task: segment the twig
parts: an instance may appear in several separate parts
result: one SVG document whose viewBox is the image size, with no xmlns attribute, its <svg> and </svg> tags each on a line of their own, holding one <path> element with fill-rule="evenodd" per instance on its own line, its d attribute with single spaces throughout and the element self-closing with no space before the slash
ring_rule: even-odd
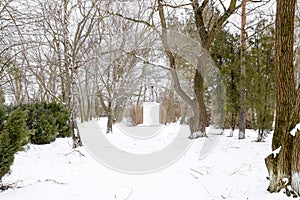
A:
<svg viewBox="0 0 300 200">
<path fill-rule="evenodd" d="M 190 170 L 191 170 L 202 175 L 204 175 L 204 174 L 198 171 L 191 168 Z"/>
<path fill-rule="evenodd" d="M 63 155 L 67 156 L 71 154 L 75 151 L 79 153 L 81 156 L 85 157 L 85 155 L 83 153 L 76 149 L 74 149 L 70 152 Z"/>
<path fill-rule="evenodd" d="M 0 184 L 0 192 L 10 189 L 14 189 L 13 188 L 15 185 L 15 183 L 11 183 L 13 184 Z"/>
<path fill-rule="evenodd" d="M 66 185 L 68 183 L 60 182 L 59 182 L 53 179 L 47 179 L 43 180 L 39 180 L 34 183 L 28 184 L 29 185 L 19 186 L 15 187 L 18 189 L 31 186 L 37 183 L 48 182 L 52 182 L 56 184 L 62 185 Z"/>
<path fill-rule="evenodd" d="M 166 66 L 159 64 L 150 62 L 150 61 L 138 55 L 133 52 L 131 52 L 125 51 L 126 54 L 132 55 L 138 59 L 144 62 L 144 64 L 148 64 L 153 66 L 155 67 L 159 67 L 163 69 L 170 70 L 170 68 Z"/>
<path fill-rule="evenodd" d="M 14 189 L 14 188 L 18 189 L 28 187 L 33 185 L 37 183 L 48 182 L 52 182 L 56 184 L 62 185 L 66 185 L 68 183 L 60 182 L 59 182 L 53 179 L 47 179 L 43 180 L 39 180 L 33 183 L 27 185 L 19 186 L 15 186 L 17 185 L 17 181 L 16 183 L 9 184 L 3 185 L 5 184 L 0 184 L 0 192 L 8 189 Z"/>
<path fill-rule="evenodd" d="M 149 23 L 149 22 L 139 19 L 137 19 L 125 16 L 125 15 L 118 13 L 117 13 L 106 11 L 108 14 L 114 15 L 122 18 L 127 20 L 139 23 L 141 23 L 149 27 L 153 27 L 154 26 Z"/>
<path fill-rule="evenodd" d="M 131 191 L 128 195 L 124 200 L 130 199 L 129 198 L 132 194 L 133 193 L 133 189 L 131 187 Z"/>
<path fill-rule="evenodd" d="M 53 182 L 53 183 L 62 185 L 66 185 L 68 183 L 60 182 L 59 182 L 53 179 L 46 179 L 43 181 L 39 180 L 36 182 Z"/>
<path fill-rule="evenodd" d="M 191 175 L 196 179 L 199 179 L 199 177 L 198 177 L 192 173 L 188 173 Z"/>
</svg>

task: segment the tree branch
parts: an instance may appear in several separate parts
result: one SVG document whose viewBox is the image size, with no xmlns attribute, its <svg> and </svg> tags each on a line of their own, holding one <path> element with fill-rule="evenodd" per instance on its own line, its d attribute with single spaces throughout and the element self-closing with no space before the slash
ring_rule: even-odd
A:
<svg viewBox="0 0 300 200">
<path fill-rule="evenodd" d="M 176 8 L 177 8 L 188 6 L 193 4 L 191 3 L 189 3 L 177 5 L 173 5 L 166 3 L 164 4 L 160 4 L 163 6 L 170 7 L 175 9 Z"/>
<path fill-rule="evenodd" d="M 106 11 L 108 14 L 114 15 L 122 18 L 128 20 L 135 22 L 144 24 L 145 25 L 150 27 L 154 27 L 153 25 L 146 21 L 145 20 L 137 19 L 125 16 L 123 14 L 117 13 Z"/>
</svg>

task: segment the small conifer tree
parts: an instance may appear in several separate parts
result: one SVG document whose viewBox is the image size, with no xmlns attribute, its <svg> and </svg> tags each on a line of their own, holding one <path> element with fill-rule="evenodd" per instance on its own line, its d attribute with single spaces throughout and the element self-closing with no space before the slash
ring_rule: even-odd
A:
<svg viewBox="0 0 300 200">
<path fill-rule="evenodd" d="M 3 130 L 0 130 L 0 182 L 1 184 L 2 177 L 10 171 L 10 167 L 13 163 L 14 159 L 14 155 L 16 152 L 20 150 L 23 143 L 28 134 L 28 131 L 26 125 L 26 114 L 25 112 L 20 110 L 21 109 L 16 109 L 16 110 L 10 113 L 4 125 Z"/>
</svg>

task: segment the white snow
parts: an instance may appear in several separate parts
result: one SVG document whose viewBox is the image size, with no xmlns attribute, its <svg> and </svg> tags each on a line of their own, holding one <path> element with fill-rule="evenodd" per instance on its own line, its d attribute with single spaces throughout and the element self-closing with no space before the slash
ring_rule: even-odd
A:
<svg viewBox="0 0 300 200">
<path fill-rule="evenodd" d="M 288 184 L 289 180 L 288 178 L 282 178 L 282 180 L 286 186 Z"/>
<path fill-rule="evenodd" d="M 276 149 L 272 152 L 273 154 L 273 158 L 276 158 L 279 154 L 282 147 L 280 145 L 280 147 Z"/>
<path fill-rule="evenodd" d="M 300 191 L 300 173 L 296 172 L 295 172 L 293 173 L 292 174 L 291 183 L 292 187 L 296 190 L 297 193 L 297 190 Z"/>
<path fill-rule="evenodd" d="M 295 127 L 290 133 L 292 136 L 295 136 L 296 132 L 299 131 L 300 131 L 300 123 L 298 123 Z"/>
<path fill-rule="evenodd" d="M 234 131 L 234 137 L 226 137 L 230 130 L 225 130 L 224 135 L 213 135 L 219 137 L 218 142 L 206 157 L 200 160 L 199 156 L 202 146 L 205 142 L 205 138 L 199 138 L 195 140 L 190 148 L 181 159 L 169 167 L 155 173 L 142 175 L 133 175 L 120 173 L 104 166 L 94 160 L 83 147 L 73 150 L 70 138 L 59 139 L 48 145 L 29 145 L 29 150 L 17 153 L 11 174 L 4 177 L 3 183 L 15 183 L 15 188 L 0 193 L 0 199 L 7 200 L 111 200 L 119 199 L 140 200 L 166 199 L 179 200 L 185 199 L 194 200 L 217 200 L 221 199 L 240 200 L 289 200 L 283 193 L 271 194 L 267 192 L 268 182 L 267 177 L 268 173 L 263 160 L 271 150 L 271 135 L 266 138 L 266 142 L 260 143 L 255 142 L 257 133 L 251 130 L 246 130 L 246 140 L 237 140 L 238 130 Z M 171 137 L 166 130 L 164 136 L 160 136 L 160 142 L 152 144 L 148 143 L 142 143 L 145 152 L 150 152 L 154 150 L 154 146 L 166 145 Z M 118 141 L 119 145 L 128 150 L 134 151 L 137 145 L 131 145 Z M 117 134 L 108 134 L 107 136 L 117 143 L 118 138 L 124 138 Z M 176 124 L 172 124 L 165 129 L 173 130 Z M 104 127 L 106 123 L 100 123 Z"/>
</svg>

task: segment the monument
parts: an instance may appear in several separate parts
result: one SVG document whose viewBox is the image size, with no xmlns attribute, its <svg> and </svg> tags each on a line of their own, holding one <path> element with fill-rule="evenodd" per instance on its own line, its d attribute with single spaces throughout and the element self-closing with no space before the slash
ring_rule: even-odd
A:
<svg viewBox="0 0 300 200">
<path fill-rule="evenodd" d="M 155 126 L 160 125 L 159 121 L 160 113 L 160 104 L 155 102 L 144 102 L 143 105 L 143 126 Z"/>
<path fill-rule="evenodd" d="M 150 102 L 143 102 L 143 122 L 142 126 L 159 126 L 160 124 L 160 104 L 155 102 L 154 93 L 153 88 L 155 87 L 151 86 L 151 93 Z"/>
</svg>

